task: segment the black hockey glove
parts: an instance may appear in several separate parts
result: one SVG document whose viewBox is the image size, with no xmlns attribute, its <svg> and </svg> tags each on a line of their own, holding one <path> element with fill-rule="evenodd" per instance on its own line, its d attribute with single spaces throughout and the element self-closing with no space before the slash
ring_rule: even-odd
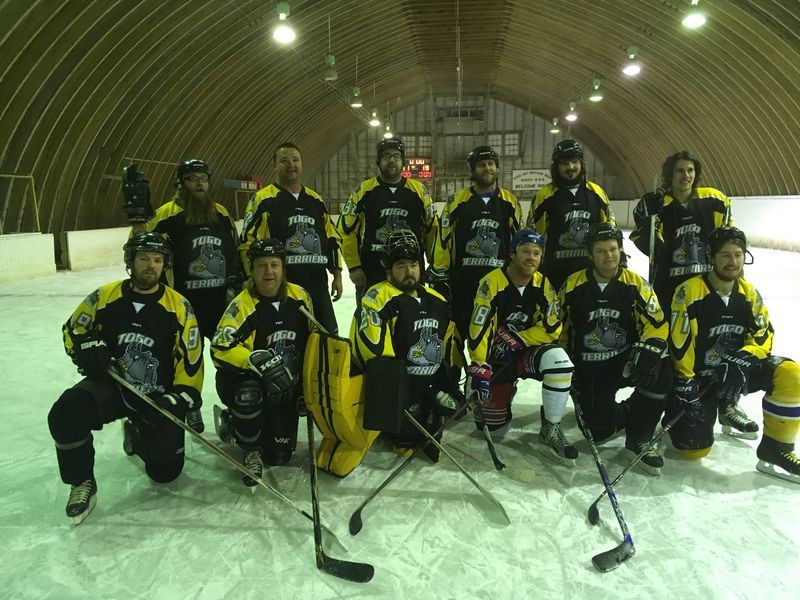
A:
<svg viewBox="0 0 800 600">
<path fill-rule="evenodd" d="M 170 413 L 182 421 L 185 417 L 186 413 L 199 407 L 191 396 L 186 392 L 171 391 L 167 393 L 151 395 L 151 399 L 161 408 Z"/>
<path fill-rule="evenodd" d="M 639 213 L 648 218 L 653 215 L 659 215 L 663 208 L 663 204 L 665 193 L 660 187 L 656 191 L 647 193 L 643 195 L 640 201 L 641 209 Z"/>
<path fill-rule="evenodd" d="M 276 354 L 273 348 L 263 350 L 256 350 L 251 353 L 248 360 L 248 368 L 259 377 L 262 389 L 268 397 L 287 397 L 294 384 L 294 379 L 285 364 L 281 355 Z"/>
<path fill-rule="evenodd" d="M 687 420 L 693 424 L 702 419 L 704 409 L 699 397 L 699 382 L 695 379 L 687 379 L 677 378 L 674 383 L 673 390 L 675 396 L 679 402 L 686 415 Z"/>
<path fill-rule="evenodd" d="M 632 347 L 629 358 L 624 370 L 636 385 L 648 389 L 653 387 L 658 382 L 662 360 L 667 354 L 667 342 L 659 338 L 650 338 L 635 342 Z"/>
<path fill-rule="evenodd" d="M 443 296 L 447 302 L 452 302 L 452 292 L 449 280 L 449 272 L 431 267 L 427 271 L 425 279 L 426 283 L 433 289 Z"/>
<path fill-rule="evenodd" d="M 722 405 L 736 404 L 742 394 L 746 392 L 748 379 L 752 368 L 757 360 L 755 356 L 743 350 L 737 350 L 732 352 L 727 352 L 722 355 L 720 363 L 716 367 L 714 375 L 718 382 L 717 395 Z"/>
<path fill-rule="evenodd" d="M 242 286 L 245 279 L 243 274 L 239 273 L 228 276 L 225 281 L 227 303 L 230 303 L 242 290 Z"/>
<path fill-rule="evenodd" d="M 77 366 L 80 373 L 87 377 L 98 378 L 108 377 L 107 372 L 111 364 L 111 355 L 105 341 L 101 338 L 99 333 L 95 331 L 90 331 L 76 340 L 74 355 L 74 361 Z"/>
</svg>

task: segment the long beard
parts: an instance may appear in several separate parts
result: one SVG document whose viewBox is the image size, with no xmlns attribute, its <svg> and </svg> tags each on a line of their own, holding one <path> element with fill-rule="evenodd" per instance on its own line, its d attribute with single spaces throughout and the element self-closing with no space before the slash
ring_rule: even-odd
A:
<svg viewBox="0 0 800 600">
<path fill-rule="evenodd" d="M 210 190 L 201 196 L 190 196 L 189 192 L 185 188 L 181 188 L 178 193 L 178 203 L 184 208 L 185 218 L 187 225 L 209 225 L 214 224 L 219 220 L 219 216 L 216 210 L 214 202 L 211 197 Z"/>
</svg>

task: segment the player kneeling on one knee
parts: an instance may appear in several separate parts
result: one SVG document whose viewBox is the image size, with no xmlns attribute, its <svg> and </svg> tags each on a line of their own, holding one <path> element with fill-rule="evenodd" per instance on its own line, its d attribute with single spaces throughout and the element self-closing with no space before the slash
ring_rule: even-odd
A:
<svg viewBox="0 0 800 600">
<path fill-rule="evenodd" d="M 62 481 L 72 487 L 65 512 L 76 524 L 81 522 L 95 506 L 97 486 L 94 476 L 94 449 L 92 432 L 115 420 L 126 418 L 124 450 L 140 457 L 150 478 L 160 484 L 171 481 L 180 475 L 184 462 L 184 432 L 143 400 L 114 383 L 107 373 L 112 368 L 164 410 L 183 420 L 186 411 L 200 408 L 203 377 L 202 341 L 192 309 L 184 297 L 159 282 L 172 257 L 171 246 L 157 234 L 145 233 L 132 237 L 124 246 L 124 257 L 130 278 L 101 286 L 81 303 L 63 327 L 65 349 L 85 378 L 62 394 L 53 406 L 48 417 L 49 428 L 56 445 L 56 454 Z"/>
<path fill-rule="evenodd" d="M 232 300 L 220 321 L 212 343 L 212 357 L 217 368 L 217 392 L 228 410 L 215 412 L 221 419 L 217 432 L 222 439 L 233 437 L 244 452 L 243 464 L 257 477 L 261 478 L 263 463 L 278 465 L 288 462 L 296 446 L 299 406 L 302 401 L 302 387 L 300 383 L 300 359 L 304 354 L 309 332 L 309 320 L 300 313 L 300 306 L 312 312 L 312 302 L 304 289 L 285 280 L 285 249 L 280 241 L 268 238 L 256 240 L 248 249 L 251 275 L 243 291 Z M 245 475 L 244 481 L 249 487 L 256 484 L 255 479 Z"/>
<path fill-rule="evenodd" d="M 547 456 L 569 465 L 573 465 L 578 453 L 566 440 L 560 426 L 569 396 L 573 365 L 565 350 L 555 345 L 563 328 L 558 318 L 556 293 L 546 278 L 538 271 L 544 245 L 544 239 L 533 230 L 521 230 L 514 235 L 510 243 L 509 264 L 488 273 L 479 283 L 471 318 L 468 348 L 471 362 L 468 369 L 467 398 L 477 398 L 479 406 L 475 414 L 476 426 L 496 429 L 510 422 L 513 396 L 516 379 L 532 378 L 542 381 L 541 429 L 539 435 L 540 449 Z"/>
<path fill-rule="evenodd" d="M 766 392 L 762 402 L 764 433 L 757 449 L 758 471 L 800 483 L 800 460 L 793 449 L 800 423 L 800 369 L 794 361 L 771 354 L 774 331 L 761 295 L 742 275 L 748 253 L 745 233 L 734 227 L 721 227 L 711 232 L 706 242 L 706 255 L 711 264 L 711 272 L 691 278 L 677 288 L 672 303 L 673 325 L 670 332 L 670 344 L 677 377 L 674 389 L 675 401 L 668 408 L 667 417 L 683 408 L 687 414 L 670 432 L 674 446 L 691 457 L 707 454 L 714 441 L 714 425 L 718 417 L 724 428 L 753 435 L 759 429 L 738 406 L 739 396 L 761 390 Z M 700 387 L 710 390 L 700 396 Z"/>
</svg>

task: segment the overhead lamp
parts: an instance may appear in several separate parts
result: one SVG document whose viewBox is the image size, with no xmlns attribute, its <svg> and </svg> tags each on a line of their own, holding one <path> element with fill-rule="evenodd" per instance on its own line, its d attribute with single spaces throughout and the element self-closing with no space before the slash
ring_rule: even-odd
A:
<svg viewBox="0 0 800 600">
<path fill-rule="evenodd" d="M 576 113 L 575 106 L 576 108 L 575 102 L 569 102 L 569 110 L 566 114 L 564 118 L 570 123 L 575 122 L 578 118 L 577 111 Z"/>
<path fill-rule="evenodd" d="M 390 125 L 387 123 L 386 127 L 385 125 L 385 130 L 383 134 L 383 137 L 387 139 L 394 137 L 394 135 L 391 130 Z"/>
<path fill-rule="evenodd" d="M 628 60 L 624 65 L 622 69 L 623 74 L 630 77 L 637 76 L 641 71 L 641 65 L 637 59 L 638 49 L 636 46 L 629 46 L 627 49 Z"/>
<path fill-rule="evenodd" d="M 353 89 L 351 103 L 350 101 L 350 106 L 354 108 L 361 108 L 363 105 L 360 95 L 360 88 L 356 85 Z"/>
<path fill-rule="evenodd" d="M 371 117 L 369 123 L 370 127 L 378 127 L 381 125 L 381 121 L 379 119 L 377 114 L 377 110 L 373 109 L 371 113 Z"/>
<path fill-rule="evenodd" d="M 600 91 L 601 79 L 599 78 L 594 78 L 592 84 L 592 91 L 588 99 L 593 102 L 598 102 L 603 100 L 603 94 L 601 90 Z"/>
<path fill-rule="evenodd" d="M 558 119 L 559 118 L 555 117 L 552 120 L 552 125 L 550 131 L 551 134 L 556 134 L 560 133 L 560 129 L 558 126 Z"/>
<path fill-rule="evenodd" d="M 330 14 L 328 20 L 328 52 L 325 57 L 325 61 L 324 80 L 330 82 L 338 79 L 338 75 L 335 66 L 335 57 L 331 50 L 331 35 Z"/>
<path fill-rule="evenodd" d="M 288 44 L 292 42 L 296 39 L 296 34 L 292 27 L 288 24 L 289 6 L 288 2 L 279 2 L 277 5 L 278 20 L 279 20 L 278 24 L 273 31 L 273 39 L 280 44 Z"/>
<path fill-rule="evenodd" d="M 691 7 L 684 17 L 682 21 L 683 26 L 689 29 L 696 29 L 702 27 L 706 22 L 705 15 L 699 9 L 699 0 L 691 0 Z"/>
</svg>

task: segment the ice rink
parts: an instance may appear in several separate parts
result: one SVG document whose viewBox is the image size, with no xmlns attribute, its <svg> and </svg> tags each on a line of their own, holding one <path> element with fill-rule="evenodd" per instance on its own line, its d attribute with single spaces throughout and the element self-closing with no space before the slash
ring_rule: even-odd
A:
<svg viewBox="0 0 800 600">
<path fill-rule="evenodd" d="M 315 568 L 312 522 L 261 488 L 253 495 L 230 466 L 195 441 L 187 440 L 187 462 L 183 473 L 172 485 L 152 485 L 138 460 L 123 455 L 121 428 L 116 422 L 95 434 L 98 503 L 86 522 L 75 528 L 63 513 L 69 488 L 61 483 L 46 419 L 51 403 L 80 377 L 63 350 L 60 327 L 78 303 L 96 286 L 126 276 L 121 266 L 0 285 L 3 401 L 0 421 L 3 559 L 0 563 L 0 597 L 12 599 L 274 599 L 383 598 L 387 599 L 680 598 L 797 599 L 800 588 L 800 486 L 756 472 L 755 442 L 719 435 L 712 453 L 700 462 L 686 463 L 667 450 L 664 473 L 659 479 L 632 470 L 618 486 L 618 496 L 638 553 L 612 573 L 598 573 L 590 557 L 619 544 L 622 536 L 607 499 L 600 503 L 600 526 L 590 526 L 585 513 L 603 487 L 585 441 L 576 444 L 581 454 L 573 470 L 547 460 L 535 451 L 540 397 L 539 384 L 524 382 L 515 401 L 514 421 L 503 439 L 495 440 L 504 463 L 536 473 L 532 484 L 522 484 L 494 470 L 486 445 L 468 416 L 444 434 L 444 444 L 483 487 L 501 502 L 512 522 L 509 526 L 496 525 L 479 493 L 445 456 L 437 465 L 419 458 L 363 511 L 363 531 L 351 537 L 346 526 L 352 512 L 401 460 L 380 439 L 352 475 L 340 480 L 320 472 L 321 518 L 348 549 L 329 548 L 330 556 L 375 565 L 374 579 L 364 585 L 340 580 Z M 798 306 L 800 302 L 800 259 L 797 254 L 755 248 L 755 265 L 746 268 L 747 276 L 763 294 L 776 330 L 774 353 L 800 359 Z M 301 423 L 297 453 L 288 466 L 270 468 L 264 478 L 304 510 L 311 512 L 305 425 Z M 217 403 L 212 366 L 207 361 L 203 411 L 209 439 L 214 440 L 212 406 Z M 622 436 L 600 447 L 612 478 L 625 466 Z M 347 331 L 355 302 L 350 286 L 336 308 L 341 331 Z M 761 425 L 760 393 L 742 399 L 745 411 Z M 564 422 L 569 440 L 580 439 L 571 404 Z M 646 274 L 646 260 L 627 242 L 633 269 Z"/>
</svg>

